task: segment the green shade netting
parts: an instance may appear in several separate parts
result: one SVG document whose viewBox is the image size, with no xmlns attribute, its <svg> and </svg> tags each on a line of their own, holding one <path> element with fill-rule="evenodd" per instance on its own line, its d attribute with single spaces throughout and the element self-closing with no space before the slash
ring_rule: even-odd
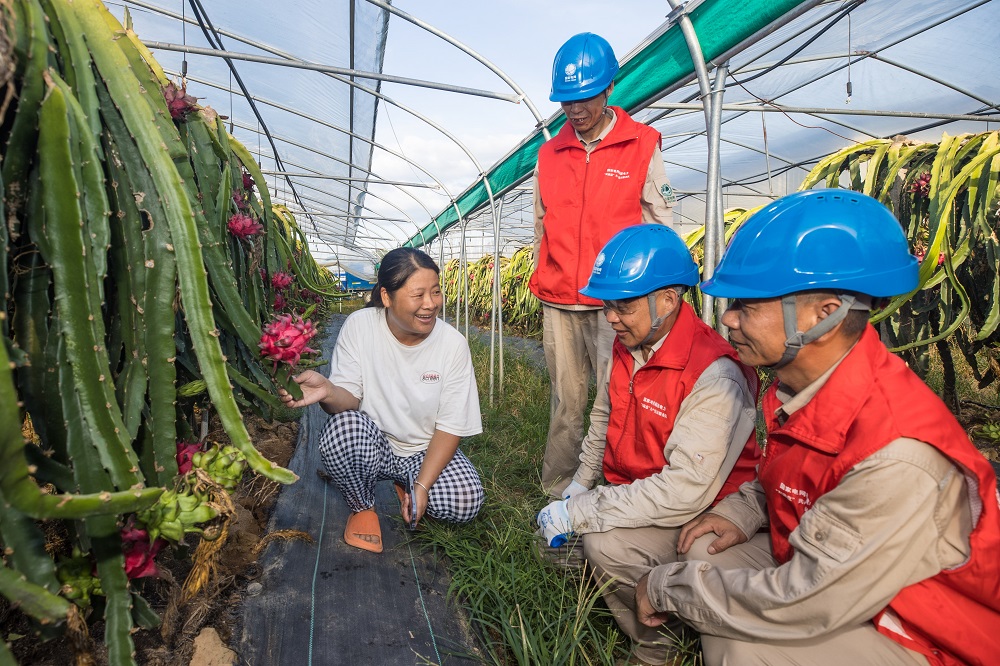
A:
<svg viewBox="0 0 1000 666">
<path fill-rule="evenodd" d="M 680 25 L 676 23 L 621 66 L 610 102 L 631 112 L 658 96 L 662 91 L 692 74 L 694 67 Z M 709 60 L 721 55 L 807 0 L 708 0 L 696 8 L 690 15 L 705 58 Z M 529 176 L 534 169 L 538 151 L 545 139 L 539 128 L 531 134 L 512 152 L 489 170 L 487 175 L 495 197 L 499 197 Z M 454 206 L 449 206 L 403 245 L 407 247 L 419 247 L 430 242 L 459 220 Z M 455 202 L 464 219 L 489 203 L 489 196 L 483 180 L 479 179 L 475 184 L 464 191 Z M 565 116 L 560 115 L 547 126 L 553 135 L 565 124 Z"/>
</svg>

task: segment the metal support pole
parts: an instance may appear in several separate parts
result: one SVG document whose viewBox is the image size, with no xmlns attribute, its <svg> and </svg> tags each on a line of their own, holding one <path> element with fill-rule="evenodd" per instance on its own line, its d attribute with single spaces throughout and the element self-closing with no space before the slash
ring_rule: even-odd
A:
<svg viewBox="0 0 1000 666">
<path fill-rule="evenodd" d="M 690 17 L 686 11 L 686 3 L 679 0 L 666 0 L 671 9 L 670 17 L 675 17 L 682 30 L 695 71 L 704 108 L 707 131 L 712 123 L 711 108 L 712 90 L 705 61 L 697 35 Z M 708 204 L 706 208 L 705 233 L 703 240 L 703 270 L 707 270 L 710 265 L 713 269 L 716 263 L 716 235 L 719 231 L 716 226 L 710 223 L 715 213 L 715 195 L 711 186 L 713 170 L 710 165 L 714 155 L 717 159 L 718 152 L 712 149 L 712 132 L 706 132 L 708 136 L 709 155 L 708 184 Z M 714 307 L 714 300 L 710 295 L 702 294 L 702 320 L 709 324 L 713 323 Z M 716 181 L 716 190 L 720 181 Z"/>
<path fill-rule="evenodd" d="M 719 66 L 716 71 L 711 101 L 711 120 L 708 130 L 709 149 L 708 158 L 709 163 L 707 191 L 713 208 L 705 223 L 716 229 L 713 235 L 714 245 L 711 262 L 706 258 L 703 268 L 703 276 L 705 280 L 712 276 L 725 248 L 724 209 L 721 188 L 721 158 L 720 154 L 722 105 L 728 68 L 728 62 Z M 716 329 L 725 335 L 720 317 L 727 307 L 726 299 L 718 298 L 715 302 L 716 320 Z"/>
<path fill-rule="evenodd" d="M 491 209 L 494 235 L 493 267 L 491 299 L 490 368 L 489 398 L 491 407 L 494 403 L 494 390 L 495 360 L 497 352 L 497 341 L 499 341 L 499 385 L 502 392 L 503 384 L 503 349 L 502 326 L 502 311 L 500 283 L 500 250 L 499 246 L 500 226 L 499 220 L 502 214 L 504 201 L 502 197 Z M 490 196 L 491 203 L 493 200 L 492 193 L 488 178 L 484 177 L 484 183 Z"/>
<path fill-rule="evenodd" d="M 462 292 L 464 299 L 464 334 L 467 340 L 469 335 L 469 314 L 468 299 L 469 295 L 468 274 L 468 260 L 466 244 L 467 238 L 467 222 L 461 224 L 462 234 L 462 243 L 460 264 L 462 272 L 462 283 L 463 287 Z"/>
</svg>

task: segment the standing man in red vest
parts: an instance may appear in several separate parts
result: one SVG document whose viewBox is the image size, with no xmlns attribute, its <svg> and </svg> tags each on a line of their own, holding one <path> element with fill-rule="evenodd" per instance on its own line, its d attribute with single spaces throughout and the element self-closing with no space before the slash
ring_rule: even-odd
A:
<svg viewBox="0 0 1000 666">
<path fill-rule="evenodd" d="M 551 100 L 560 102 L 567 121 L 556 136 L 541 147 L 534 176 L 535 257 L 536 267 L 528 286 L 543 303 L 543 345 L 551 384 L 550 421 L 542 472 L 543 489 L 558 498 L 578 466 L 590 376 L 595 373 L 598 387 L 604 384 L 614 335 L 601 314 L 599 301 L 581 295 L 599 250 L 620 229 L 646 221 L 671 226 L 675 198 L 665 174 L 660 153 L 660 135 L 656 130 L 634 121 L 622 108 L 607 106 L 618 64 L 609 42 L 592 33 L 581 33 L 569 39 L 559 50 L 553 64 Z"/>
<path fill-rule="evenodd" d="M 599 254 L 584 293 L 603 302 L 605 315 L 616 334 L 609 383 L 599 387 L 597 400 L 610 419 L 592 421 L 578 469 L 566 492 L 569 498 L 550 503 L 537 518 L 550 547 L 559 547 L 571 534 L 582 535 L 583 557 L 602 582 L 611 582 L 603 595 L 621 629 L 635 642 L 628 663 L 661 665 L 681 660 L 670 637 L 639 622 L 635 612 L 634 583 L 655 566 L 675 561 L 681 526 L 754 477 L 759 451 L 754 433 L 758 379 L 755 371 L 739 362 L 733 349 L 719 334 L 702 322 L 682 297 L 687 288 L 698 284 L 698 269 L 682 239 L 671 229 L 660 225 L 636 225 L 618 232 Z M 603 477 L 608 484 L 593 487 Z"/>
<path fill-rule="evenodd" d="M 851 664 L 958 666 L 996 664 L 1000 651 L 1000 503 L 994 471 L 944 404 L 899 358 L 889 353 L 867 320 L 872 299 L 904 294 L 917 288 L 918 265 L 894 216 L 873 198 L 843 190 L 811 190 L 784 197 L 758 212 L 735 234 L 715 275 L 701 286 L 705 294 L 736 299 L 723 317 L 742 362 L 775 369 L 776 379 L 762 402 L 768 435 L 757 478 L 684 527 L 678 549 L 685 561 L 656 568 L 636 586 L 637 613 L 651 627 L 669 617 L 681 618 L 701 632 L 705 664 L 789 664 L 821 666 Z"/>
</svg>

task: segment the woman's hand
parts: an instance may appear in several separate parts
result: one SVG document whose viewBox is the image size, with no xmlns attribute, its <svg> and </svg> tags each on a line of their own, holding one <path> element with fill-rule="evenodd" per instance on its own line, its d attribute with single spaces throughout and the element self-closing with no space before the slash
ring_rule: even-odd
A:
<svg viewBox="0 0 1000 666">
<path fill-rule="evenodd" d="M 402 516 L 408 526 L 411 522 L 411 516 L 415 515 L 413 522 L 415 528 L 418 525 L 420 520 L 426 512 L 429 500 L 428 491 L 419 483 L 414 483 L 413 490 L 413 495 L 407 493 L 404 498 L 404 503 L 402 509 Z"/>
<path fill-rule="evenodd" d="M 329 397 L 333 384 L 324 375 L 312 370 L 307 370 L 293 377 L 294 381 L 301 387 L 303 395 L 302 400 L 295 400 L 284 388 L 279 388 L 278 396 L 287 407 L 298 408 L 321 402 Z"/>
</svg>

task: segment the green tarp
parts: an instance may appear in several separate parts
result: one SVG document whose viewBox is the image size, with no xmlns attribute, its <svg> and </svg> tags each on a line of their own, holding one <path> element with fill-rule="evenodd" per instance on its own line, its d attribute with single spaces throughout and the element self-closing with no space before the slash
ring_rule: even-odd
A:
<svg viewBox="0 0 1000 666">
<path fill-rule="evenodd" d="M 691 75 L 694 68 L 680 25 L 675 24 L 623 64 L 615 80 L 615 88 L 609 102 L 633 112 L 657 96 L 660 92 Z M 705 57 L 708 61 L 721 55 L 808 0 L 707 0 L 690 14 Z M 538 128 L 507 156 L 487 171 L 495 198 L 500 196 L 514 187 L 532 173 L 544 136 Z M 419 247 L 427 244 L 459 220 L 454 206 L 449 206 L 403 245 L 410 247 Z M 457 205 L 463 217 L 467 217 L 489 204 L 489 198 L 485 186 L 481 179 L 458 196 Z M 565 122 L 565 116 L 560 115 L 547 126 L 553 136 Z"/>
</svg>

